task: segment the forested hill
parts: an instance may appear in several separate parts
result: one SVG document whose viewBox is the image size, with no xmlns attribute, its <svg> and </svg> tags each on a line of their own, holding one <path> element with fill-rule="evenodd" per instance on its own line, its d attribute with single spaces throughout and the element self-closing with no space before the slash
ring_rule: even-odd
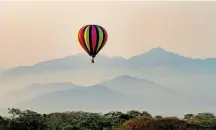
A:
<svg viewBox="0 0 216 130">
<path fill-rule="evenodd" d="M 27 110 L 21 111 L 23 110 L 11 108 L 13 109 L 8 109 L 9 117 L 0 117 L 0 126 L 1 126 L 0 130 L 199 130 L 216 130 L 216 119 L 214 114 L 208 113 L 188 114 L 184 115 L 183 119 L 178 118 L 174 116 L 172 117 L 163 117 L 159 115 L 153 116 L 146 111 L 142 111 L 142 112 L 134 110 L 129 111 L 125 113 L 118 111 L 109 112 L 105 114 L 85 112 L 81 111 L 75 112 L 73 111 L 69 112 L 42 114 L 33 111 Z"/>
</svg>

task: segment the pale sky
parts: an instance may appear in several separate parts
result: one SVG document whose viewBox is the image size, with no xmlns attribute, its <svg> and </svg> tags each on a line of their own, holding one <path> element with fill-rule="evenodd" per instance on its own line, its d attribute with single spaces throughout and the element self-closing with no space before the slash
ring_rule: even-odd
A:
<svg viewBox="0 0 216 130">
<path fill-rule="evenodd" d="M 117 2 L 34 2 L 0 2 L 0 68 L 11 67 L 23 65 L 31 65 L 38 62 L 55 58 L 59 58 L 79 53 L 84 52 L 76 40 L 76 34 L 80 27 L 86 24 L 98 24 L 103 26 L 108 32 L 108 41 L 101 53 L 110 56 L 115 56 L 130 57 L 147 51 L 156 47 L 161 47 L 169 51 L 175 52 L 182 55 L 190 57 L 216 57 L 216 2 L 122 2 Z"/>
</svg>

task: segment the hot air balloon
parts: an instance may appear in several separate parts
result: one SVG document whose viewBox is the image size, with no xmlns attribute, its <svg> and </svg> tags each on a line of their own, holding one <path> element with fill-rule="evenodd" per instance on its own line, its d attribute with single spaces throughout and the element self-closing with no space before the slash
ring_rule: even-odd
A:
<svg viewBox="0 0 216 130">
<path fill-rule="evenodd" d="M 87 52 L 88 55 L 92 57 L 92 63 L 94 63 L 94 59 L 96 56 L 104 46 L 106 44 L 107 38 L 107 34 L 106 30 L 102 27 L 98 25 L 85 25 L 79 30 L 78 35 L 78 41 L 83 49 Z"/>
</svg>

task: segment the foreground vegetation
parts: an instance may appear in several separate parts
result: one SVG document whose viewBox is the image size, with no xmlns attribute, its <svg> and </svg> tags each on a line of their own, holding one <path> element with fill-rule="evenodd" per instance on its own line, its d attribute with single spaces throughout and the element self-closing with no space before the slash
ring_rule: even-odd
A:
<svg viewBox="0 0 216 130">
<path fill-rule="evenodd" d="M 105 114 L 95 113 L 81 112 L 83 111 L 77 112 L 51 113 L 49 114 L 40 114 L 36 112 L 28 110 L 22 111 L 21 110 L 12 108 L 7 112 L 11 115 L 8 117 L 0 117 L 0 130 L 216 130 L 216 118 L 213 114 L 209 113 L 198 113 L 197 115 L 189 114 L 185 114 L 184 119 L 180 119 L 176 117 L 166 117 L 158 116 L 152 117 L 152 115 L 145 111 L 141 112 L 133 110 L 126 112 L 128 113 L 117 112 L 119 111 L 114 112 L 110 112 Z"/>
</svg>

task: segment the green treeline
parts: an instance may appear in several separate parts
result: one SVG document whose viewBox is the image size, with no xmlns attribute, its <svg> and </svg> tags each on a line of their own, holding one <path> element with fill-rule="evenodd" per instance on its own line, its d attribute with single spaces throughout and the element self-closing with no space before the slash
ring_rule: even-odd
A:
<svg viewBox="0 0 216 130">
<path fill-rule="evenodd" d="M 0 130 L 216 130 L 216 118 L 214 114 L 208 113 L 199 113 L 195 115 L 191 114 L 186 114 L 182 120 L 176 117 L 163 117 L 158 115 L 154 117 L 149 113 L 145 111 L 142 112 L 134 110 L 129 111 L 125 113 L 119 112 L 120 111 L 110 112 L 105 114 L 85 112 L 80 111 L 76 112 L 51 113 L 49 114 L 40 114 L 36 112 L 28 110 L 23 111 L 19 109 L 12 108 L 7 112 L 11 115 L 8 117 L 0 117 Z"/>
</svg>

